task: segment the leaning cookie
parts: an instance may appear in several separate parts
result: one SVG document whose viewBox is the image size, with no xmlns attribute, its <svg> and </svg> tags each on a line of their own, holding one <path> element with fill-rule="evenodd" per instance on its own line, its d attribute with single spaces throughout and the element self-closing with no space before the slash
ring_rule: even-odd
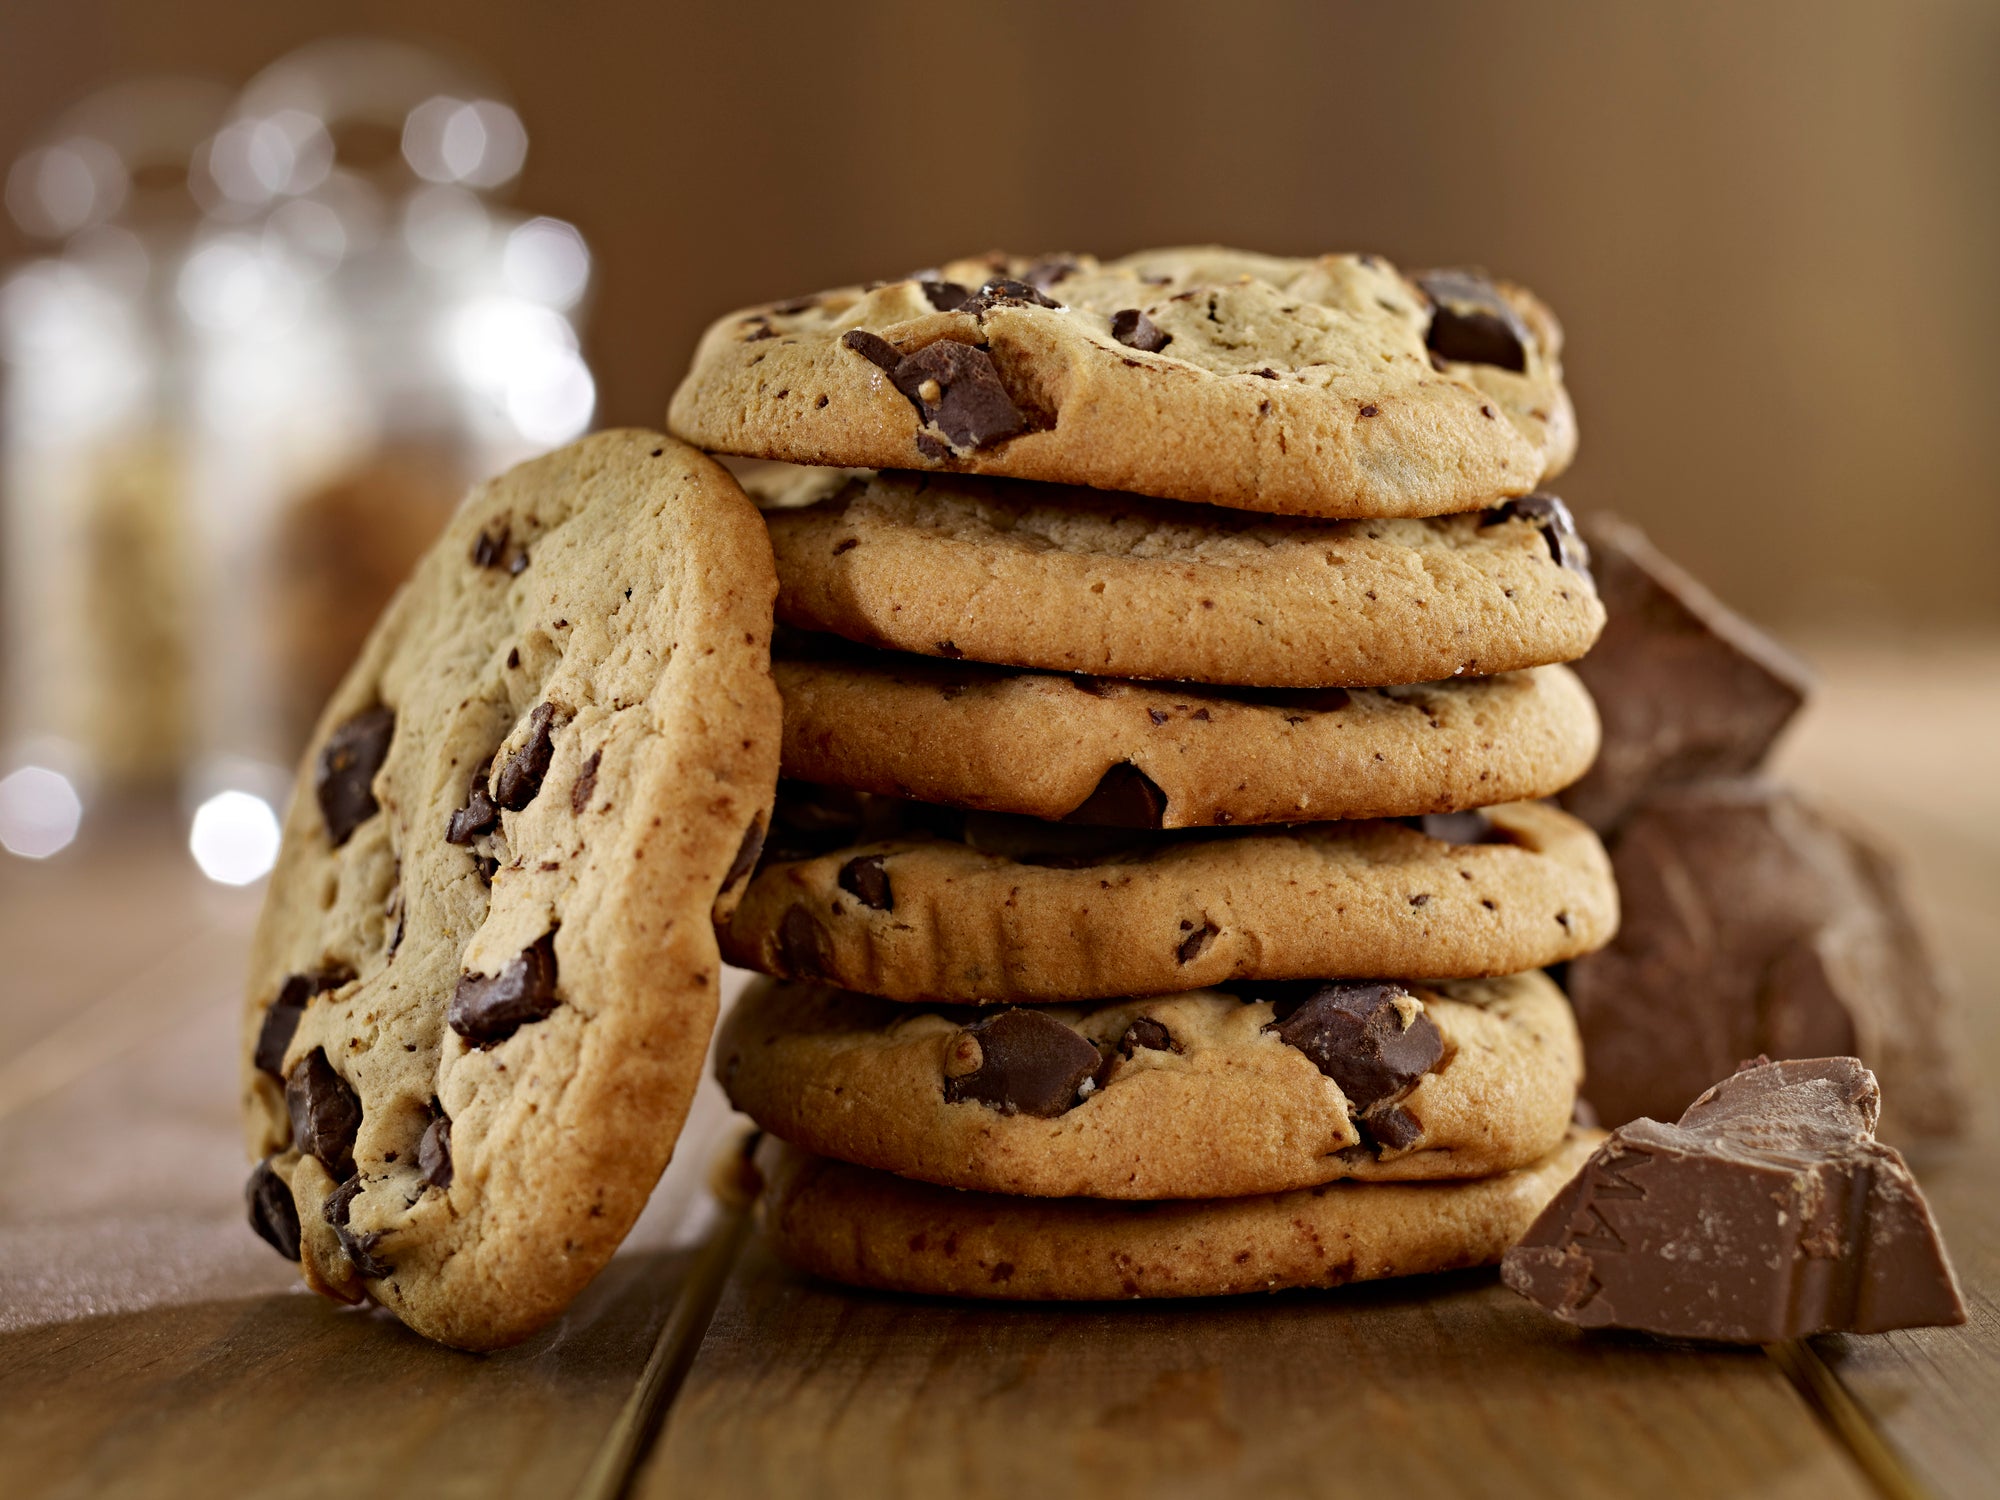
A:
<svg viewBox="0 0 2000 1500">
<path fill-rule="evenodd" d="M 252 1224 L 323 1292 L 349 1302 L 373 1298 L 427 1337 L 482 1350 L 519 1339 L 555 1315 L 611 1257 L 664 1168 L 698 1080 L 718 1001 L 720 966 L 710 923 L 733 907 L 767 824 L 777 766 L 780 705 L 767 666 L 774 578 L 762 523 L 733 480 L 710 460 L 659 434 L 613 431 L 520 467 L 476 491 L 391 606 L 326 711 L 299 780 L 255 942 L 242 1044 Z"/>
<path fill-rule="evenodd" d="M 1523 803 L 1423 819 L 1421 828 L 1385 821 L 1189 833 L 1126 833 L 980 815 L 966 817 L 962 837 L 893 836 L 795 859 L 776 850 L 754 877 L 722 940 L 729 961 L 783 977 L 816 979 L 895 1000 L 1056 1001 L 1175 992 L 1236 981 L 1393 975 L 1422 980 L 1489 977 L 1544 967 L 1601 947 L 1617 928 L 1617 895 L 1603 848 L 1585 825 L 1549 805 Z"/>
<path fill-rule="evenodd" d="M 1094 1300 L 1212 1296 L 1340 1285 L 1496 1263 L 1587 1159 L 1603 1132 L 1572 1130 L 1547 1157 L 1515 1171 L 1470 1181 L 1325 1184 L 1282 1194 L 1144 1203 L 1030 1198 L 962 1192 L 817 1157 L 767 1137 L 756 1157 L 765 1181 L 759 1219 L 779 1256 L 800 1269 L 840 1283 L 906 1293 L 1011 1300 Z"/>
<path fill-rule="evenodd" d="M 1367 255 L 1286 259 L 1209 247 L 1142 252 L 1122 259 L 985 257 L 865 288 L 847 288 L 734 313 L 710 328 L 669 412 L 673 432 L 713 451 L 810 464 L 945 469 L 1078 484 L 1280 513 L 1337 517 L 1435 515 L 1468 510 L 1528 491 L 1566 466 L 1576 447 L 1575 419 L 1560 374 L 1561 332 L 1552 314 L 1527 292 L 1465 271 L 1403 274 Z"/>
<path fill-rule="evenodd" d="M 1087 823 L 1166 828 L 1420 815 L 1554 795 L 1588 770 L 1598 744 L 1598 721 L 1588 692 L 1565 666 L 1388 689 L 1261 690 L 1159 685 L 931 660 L 852 649 L 828 652 L 808 641 L 800 654 L 773 663 L 784 704 L 783 773 L 802 780 L 960 807 Z"/>
<path fill-rule="evenodd" d="M 1538 973 L 1436 986 L 1364 981 L 1243 986 L 1239 994 L 1206 991 L 1100 1005 L 944 1013 L 817 986 L 764 983 L 745 991 L 718 1032 L 716 1071 L 735 1105 L 776 1136 L 818 1154 L 955 1188 L 1049 1197 L 1202 1198 L 1277 1192 L 1341 1179 L 1388 1180 L 1486 1176 L 1530 1164 L 1557 1147 L 1572 1118 L 1582 1050 L 1565 998 L 1551 981 Z"/>
<path fill-rule="evenodd" d="M 1554 497 L 1534 496 L 1485 511 L 1426 520 L 1347 522 L 1281 520 L 1110 493 L 953 476 L 882 474 L 856 479 L 818 504 L 766 513 L 780 576 L 779 617 L 786 625 L 923 655 L 1104 675 L 1274 687 L 1380 686 L 1495 673 L 1574 659 L 1589 649 L 1605 620 L 1568 509 Z"/>
</svg>

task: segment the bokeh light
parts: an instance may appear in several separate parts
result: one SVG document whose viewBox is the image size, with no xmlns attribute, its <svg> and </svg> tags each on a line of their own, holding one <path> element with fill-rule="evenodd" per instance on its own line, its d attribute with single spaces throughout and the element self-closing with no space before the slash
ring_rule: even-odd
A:
<svg viewBox="0 0 2000 1500">
<path fill-rule="evenodd" d="M 44 859 L 67 847 L 76 838 L 81 822 L 84 804 L 69 778 L 48 767 L 30 765 L 21 767 L 0 780 L 0 846 L 12 854 L 29 859 Z"/>
<path fill-rule="evenodd" d="M 235 886 L 248 885 L 267 874 L 275 863 L 280 843 L 280 824 L 274 809 L 264 799 L 243 790 L 227 790 L 209 798 L 197 808 L 190 826 L 189 849 L 204 875 L 219 883 Z"/>
</svg>

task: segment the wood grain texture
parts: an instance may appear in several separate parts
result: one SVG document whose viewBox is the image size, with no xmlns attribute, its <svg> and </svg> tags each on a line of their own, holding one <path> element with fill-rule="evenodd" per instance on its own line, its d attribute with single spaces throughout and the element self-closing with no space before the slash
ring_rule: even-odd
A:
<svg viewBox="0 0 2000 1500">
<path fill-rule="evenodd" d="M 1848 1460 L 1760 1352 L 1661 1348 L 1641 1339 L 1586 1337 L 1547 1319 L 1479 1272 L 1305 1294 L 1169 1305 L 1133 1303 L 1074 1309 L 992 1306 L 849 1292 L 793 1276 L 758 1246 L 748 1253 L 634 1492 L 644 1500 L 673 1496 L 992 1496 L 1289 1494 L 1343 1496 L 1369 1493 L 1570 1496 L 1732 1493 L 1834 1497 L 1869 1493 Z"/>
</svg>

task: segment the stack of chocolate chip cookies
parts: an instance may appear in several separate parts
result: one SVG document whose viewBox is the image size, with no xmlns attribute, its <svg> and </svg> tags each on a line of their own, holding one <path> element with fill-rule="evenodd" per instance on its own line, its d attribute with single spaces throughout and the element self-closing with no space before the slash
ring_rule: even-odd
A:
<svg viewBox="0 0 2000 1500">
<path fill-rule="evenodd" d="M 1600 735 L 1591 697 L 1568 668 L 1604 625 L 1584 550 L 1561 502 L 1535 491 L 1575 449 L 1555 319 L 1528 293 L 1461 272 L 1408 276 L 1369 256 L 1289 260 L 1209 248 L 1033 262 L 997 257 L 739 313 L 712 328 L 670 412 L 674 433 L 740 465 L 764 507 L 777 564 L 783 775 L 762 858 L 721 934 L 724 957 L 769 974 L 725 1019 L 716 1062 L 732 1100 L 764 1128 L 762 1221 L 783 1255 L 841 1282 L 923 1292 L 1026 1298 L 1200 1295 L 1343 1282 L 1495 1261 L 1586 1158 L 1594 1137 L 1571 1126 L 1582 1053 L 1566 999 L 1539 970 L 1602 947 L 1618 923 L 1610 864 L 1590 827 L 1546 802 L 1589 769 Z"/>
</svg>

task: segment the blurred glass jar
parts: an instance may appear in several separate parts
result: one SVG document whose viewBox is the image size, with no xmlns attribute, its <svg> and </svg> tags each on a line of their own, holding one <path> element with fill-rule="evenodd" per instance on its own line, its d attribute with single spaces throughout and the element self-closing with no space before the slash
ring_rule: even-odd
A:
<svg viewBox="0 0 2000 1500">
<path fill-rule="evenodd" d="M 401 43 L 357 39 L 315 43 L 277 62 L 253 80 L 199 162 L 194 182 L 210 217 L 182 271 L 180 299 L 192 337 L 190 461 L 204 551 L 217 568 L 218 589 L 200 622 L 195 803 L 247 791 L 275 805 L 322 706 L 395 589 L 473 481 L 584 431 L 596 398 L 573 321 L 589 287 L 590 255 L 579 232 L 561 221 L 512 215 L 491 198 L 519 175 L 526 131 L 493 85 L 462 67 Z"/>
<path fill-rule="evenodd" d="M 50 854 L 73 838 L 88 799 L 174 788 L 191 745 L 195 567 L 185 442 L 188 352 L 177 311 L 178 279 L 195 231 L 198 210 L 188 191 L 189 161 L 225 115 L 230 96 L 219 84 L 163 77 L 114 87 L 72 108 L 8 173 L 7 208 L 24 231 L 57 247 L 50 255 L 14 269 L 0 286 L 0 360 L 4 360 L 4 404 L 0 404 L 0 496 L 4 497 L 5 690 L 0 704 L 6 744 L 0 761 L 0 845 L 27 856 Z"/>
</svg>

